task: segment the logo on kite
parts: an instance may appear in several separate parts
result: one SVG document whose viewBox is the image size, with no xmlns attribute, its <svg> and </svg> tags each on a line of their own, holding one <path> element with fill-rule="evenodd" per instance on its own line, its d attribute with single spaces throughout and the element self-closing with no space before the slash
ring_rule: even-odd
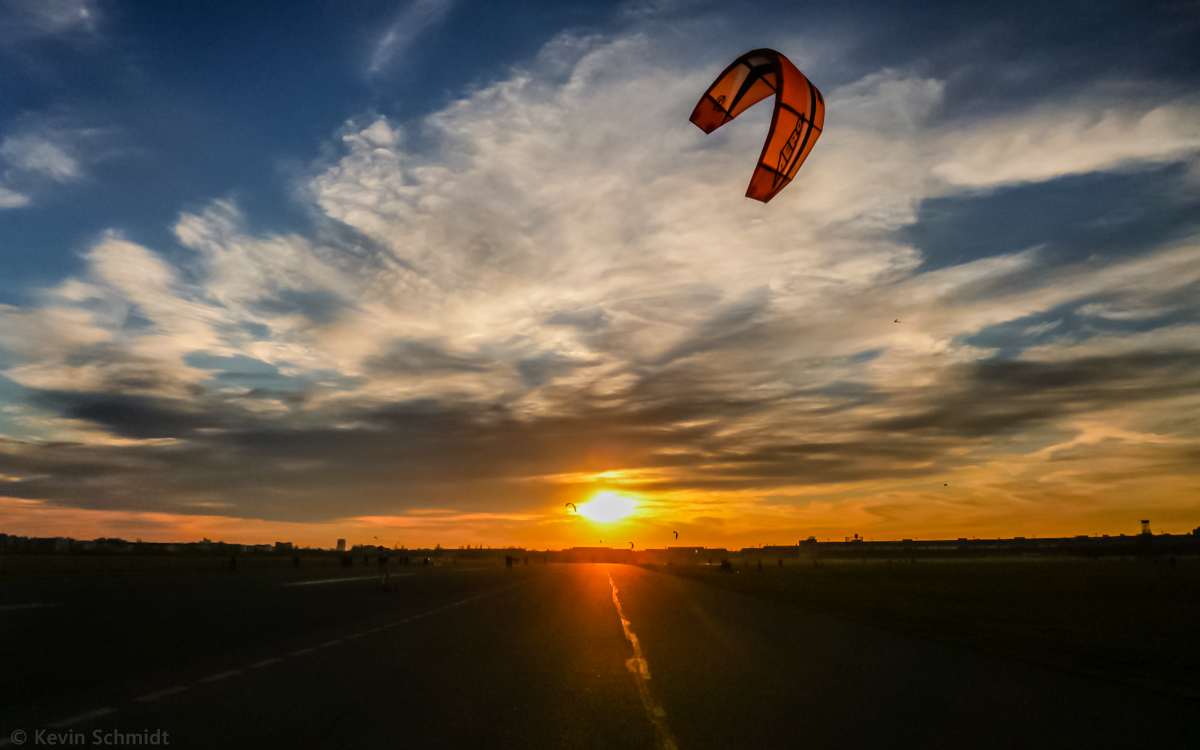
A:
<svg viewBox="0 0 1200 750">
<path fill-rule="evenodd" d="M 771 49 L 757 49 L 742 55 L 721 73 L 701 98 L 689 119 L 708 135 L 766 97 L 775 94 L 774 110 L 767 138 L 745 196 L 766 203 L 791 182 L 822 132 L 826 108 L 821 93 L 785 56 Z"/>
<path fill-rule="evenodd" d="M 569 502 L 565 504 L 565 507 L 570 507 L 573 511 L 577 513 L 578 512 L 577 508 L 574 503 Z"/>
</svg>

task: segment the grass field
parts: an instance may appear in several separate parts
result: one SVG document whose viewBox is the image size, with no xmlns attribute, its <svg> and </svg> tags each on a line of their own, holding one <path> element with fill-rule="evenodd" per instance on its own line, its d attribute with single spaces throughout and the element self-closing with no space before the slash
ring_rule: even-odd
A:
<svg viewBox="0 0 1200 750">
<path fill-rule="evenodd" d="M 907 562 L 867 561 L 787 561 L 783 567 L 774 559 L 750 558 L 734 562 L 736 573 L 720 573 L 715 567 L 682 565 L 650 566 L 661 571 L 752 595 L 794 603 L 861 622 L 1070 671 L 1137 684 L 1168 693 L 1200 697 L 1200 558 L 1183 556 L 1176 561 L 1123 558 L 1076 559 L 1068 558 L 955 560 Z"/>
</svg>

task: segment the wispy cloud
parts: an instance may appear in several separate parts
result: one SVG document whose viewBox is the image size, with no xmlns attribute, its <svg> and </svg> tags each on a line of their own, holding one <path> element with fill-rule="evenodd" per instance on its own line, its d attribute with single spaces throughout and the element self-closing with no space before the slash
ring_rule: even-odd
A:
<svg viewBox="0 0 1200 750">
<path fill-rule="evenodd" d="M 0 31 L 11 38 L 50 36 L 71 33 L 91 33 L 95 31 L 100 17 L 96 2 L 92 0 L 3 0 L 7 17 L 0 20 Z"/>
<path fill-rule="evenodd" d="M 80 171 L 76 160 L 67 154 L 62 147 L 44 138 L 32 135 L 6 137 L 0 147 L 0 155 L 12 169 L 44 175 L 56 181 L 66 181 L 78 178 Z"/>
<path fill-rule="evenodd" d="M 395 60 L 402 58 L 420 35 L 440 23 L 455 4 L 455 0 L 414 0 L 405 7 L 376 44 L 372 54 L 368 71 L 372 74 L 378 73 Z"/>
</svg>

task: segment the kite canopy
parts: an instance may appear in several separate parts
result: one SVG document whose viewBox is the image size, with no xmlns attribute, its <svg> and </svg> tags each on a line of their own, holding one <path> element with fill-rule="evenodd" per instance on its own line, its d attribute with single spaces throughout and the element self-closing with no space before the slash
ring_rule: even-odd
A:
<svg viewBox="0 0 1200 750">
<path fill-rule="evenodd" d="M 766 97 L 776 94 L 774 111 L 765 144 L 747 190 L 746 196 L 766 203 L 791 182 L 822 132 L 825 110 L 822 94 L 785 56 L 771 49 L 757 49 L 740 56 L 718 77 L 701 98 L 689 119 L 708 135 Z"/>
<path fill-rule="evenodd" d="M 578 512 L 576 507 L 574 503 L 569 502 L 565 504 L 565 507 L 570 507 L 573 511 Z"/>
</svg>

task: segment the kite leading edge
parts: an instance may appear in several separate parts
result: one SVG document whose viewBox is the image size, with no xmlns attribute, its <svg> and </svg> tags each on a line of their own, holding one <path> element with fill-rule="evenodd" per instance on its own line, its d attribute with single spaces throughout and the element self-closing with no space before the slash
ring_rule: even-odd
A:
<svg viewBox="0 0 1200 750">
<path fill-rule="evenodd" d="M 742 55 L 721 73 L 701 98 L 689 119 L 708 135 L 766 97 L 776 95 L 771 125 L 761 154 L 747 190 L 746 196 L 766 203 L 791 182 L 822 132 L 825 110 L 822 94 L 785 56 L 771 49 L 757 49 Z"/>
</svg>

